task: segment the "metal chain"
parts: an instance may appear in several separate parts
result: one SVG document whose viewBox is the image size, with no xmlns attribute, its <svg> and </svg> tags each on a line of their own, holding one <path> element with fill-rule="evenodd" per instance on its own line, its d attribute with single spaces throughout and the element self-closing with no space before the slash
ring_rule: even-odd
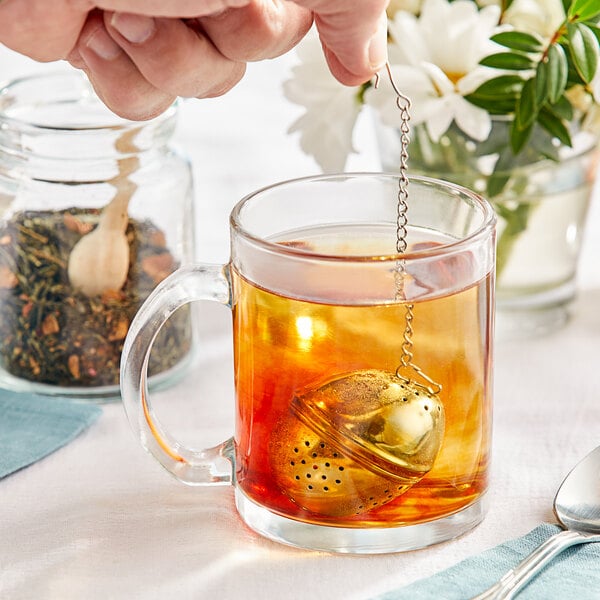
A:
<svg viewBox="0 0 600 600">
<path fill-rule="evenodd" d="M 401 255 L 407 251 L 408 202 L 408 189 L 409 181 L 407 173 L 408 167 L 408 148 L 410 141 L 410 113 L 411 103 L 409 98 L 402 94 L 394 80 L 389 63 L 385 63 L 389 80 L 396 96 L 396 104 L 400 112 L 401 121 L 400 130 L 400 142 L 401 146 L 397 198 L 396 231 L 396 252 Z M 396 370 L 396 374 L 399 378 L 410 381 L 401 372 L 410 369 L 416 373 L 429 384 L 428 389 L 435 394 L 441 392 L 441 386 L 425 374 L 418 366 L 413 363 L 413 338 L 414 303 L 406 303 L 405 328 L 403 335 L 402 352 L 399 365 Z M 406 299 L 404 288 L 406 276 L 406 267 L 404 258 L 400 258 L 397 262 L 395 273 L 396 300 L 401 301 Z M 376 77 L 375 88 L 379 82 L 379 76 Z"/>
<path fill-rule="evenodd" d="M 405 253 L 407 246 L 407 229 L 408 219 L 407 215 L 408 207 L 408 188 L 409 182 L 407 174 L 408 164 L 408 146 L 410 142 L 410 112 L 411 104 L 410 99 L 401 93 L 394 81 L 389 63 L 385 63 L 389 79 L 396 97 L 396 104 L 400 112 L 401 121 L 400 132 L 400 141 L 401 145 L 398 193 L 397 212 L 396 249 L 399 254 Z"/>
</svg>

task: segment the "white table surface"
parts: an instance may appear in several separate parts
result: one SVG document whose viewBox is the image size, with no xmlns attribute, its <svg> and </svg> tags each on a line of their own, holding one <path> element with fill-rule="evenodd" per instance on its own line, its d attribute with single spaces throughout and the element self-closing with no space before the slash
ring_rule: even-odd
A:
<svg viewBox="0 0 600 600">
<path fill-rule="evenodd" d="M 572 465 L 600 442 L 600 202 L 594 202 L 580 270 L 580 293 L 571 322 L 563 329 L 543 338 L 496 345 L 495 407 L 493 469 L 489 515 L 479 527 L 457 540 L 415 552 L 374 556 L 341 556 L 294 549 L 259 538 L 236 516 L 230 487 L 189 488 L 171 478 L 143 451 L 131 431 L 119 403 L 104 406 L 101 418 L 75 441 L 36 464 L 0 481 L 0 598 L 11 600 L 38 599 L 162 599 L 359 600 L 432 574 L 478 552 L 525 533 L 543 521 L 553 521 L 552 500 L 557 487 Z M 251 66 L 243 83 L 223 99 L 185 102 L 176 140 L 192 157 L 196 186 L 198 257 L 208 262 L 226 262 L 228 247 L 227 216 L 232 205 L 248 192 L 274 181 L 318 172 L 315 164 L 300 152 L 297 141 L 285 133 L 298 110 L 281 95 L 281 82 L 288 74 L 291 57 Z M 204 341 L 199 367 L 180 385 L 157 398 L 158 414 L 184 441 L 202 447 L 221 441 L 232 434 L 233 394 L 229 312 L 222 306 L 202 306 Z M 57 66 L 38 65 L 0 47 L 0 80 Z M 363 151 L 352 159 L 348 170 L 377 170 L 377 158 L 369 128 L 363 124 L 356 139 Z"/>
</svg>

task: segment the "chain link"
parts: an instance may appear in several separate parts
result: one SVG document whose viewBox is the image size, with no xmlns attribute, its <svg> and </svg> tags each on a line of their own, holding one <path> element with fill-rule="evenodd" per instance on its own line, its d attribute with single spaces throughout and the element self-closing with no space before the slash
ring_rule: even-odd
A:
<svg viewBox="0 0 600 600">
<path fill-rule="evenodd" d="M 394 80 L 389 63 L 385 63 L 389 80 L 396 96 L 396 104 L 400 112 L 401 123 L 400 128 L 400 142 L 401 146 L 397 198 L 396 229 L 396 251 L 400 256 L 406 252 L 408 245 L 407 239 L 408 233 L 408 191 L 409 181 L 407 173 L 408 169 L 408 148 L 410 141 L 410 113 L 411 103 L 409 98 L 402 94 Z M 401 373 L 410 369 L 429 384 L 428 388 L 432 393 L 437 394 L 441 391 L 441 386 L 425 374 L 418 366 L 413 363 L 413 337 L 414 303 L 406 303 L 405 322 L 405 329 L 403 334 L 402 353 L 400 360 L 400 364 L 396 370 L 396 376 L 409 382 L 411 380 Z M 396 263 L 395 275 L 396 301 L 406 301 L 406 296 L 404 289 L 406 278 L 406 269 L 405 260 L 401 256 Z M 376 75 L 375 88 L 379 83 L 379 76 Z"/>
<path fill-rule="evenodd" d="M 408 165 L 408 148 L 410 141 L 410 112 L 411 104 L 410 99 L 401 93 L 394 81 L 389 63 L 385 63 L 389 79 L 396 96 L 396 104 L 400 112 L 401 121 L 400 130 L 400 141 L 401 145 L 397 209 L 396 249 L 399 254 L 403 253 L 407 250 L 408 200 L 408 190 L 409 180 L 407 175 Z"/>
</svg>

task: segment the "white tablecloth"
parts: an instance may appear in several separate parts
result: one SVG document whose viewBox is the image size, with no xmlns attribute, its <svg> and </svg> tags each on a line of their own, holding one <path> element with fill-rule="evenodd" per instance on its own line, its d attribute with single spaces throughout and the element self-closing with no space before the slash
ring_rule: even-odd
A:
<svg viewBox="0 0 600 600">
<path fill-rule="evenodd" d="M 189 488 L 172 479 L 144 451 L 133 436 L 120 404 L 105 405 L 100 420 L 71 444 L 30 467 L 0 481 L 0 597 L 9 600 L 42 599 L 145 599 L 162 598 L 276 600 L 358 600 L 431 574 L 505 540 L 525 533 L 543 521 L 552 521 L 552 498 L 562 478 L 576 461 L 600 443 L 600 237 L 600 207 L 594 203 L 580 271 L 580 295 L 574 317 L 564 329 L 543 338 L 496 345 L 494 452 L 489 514 L 480 526 L 460 539 L 420 551 L 378 556 L 338 556 L 289 548 L 257 537 L 236 515 L 231 488 Z M 212 262 L 226 261 L 228 248 L 227 216 L 232 205 L 249 191 L 274 181 L 317 172 L 317 166 L 300 152 L 296 139 L 284 133 L 299 110 L 282 99 L 281 83 L 290 65 L 290 57 L 251 66 L 244 82 L 223 99 L 185 102 L 176 139 L 193 160 L 197 201 L 198 258 Z M 203 341 L 200 365 L 181 385 L 160 395 L 157 402 L 158 415 L 184 441 L 202 448 L 231 436 L 233 408 L 230 317 L 225 307 L 204 305 Z M 355 143 L 363 152 L 351 160 L 350 169 L 377 169 L 377 159 L 368 126 L 362 125 Z M 0 48 L 0 80 L 53 66 L 37 65 Z"/>
</svg>

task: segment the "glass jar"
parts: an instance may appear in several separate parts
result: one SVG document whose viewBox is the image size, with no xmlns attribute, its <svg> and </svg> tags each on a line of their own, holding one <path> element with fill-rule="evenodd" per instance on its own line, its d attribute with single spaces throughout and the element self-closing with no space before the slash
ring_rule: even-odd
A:
<svg viewBox="0 0 600 600">
<path fill-rule="evenodd" d="M 169 145 L 176 125 L 176 106 L 149 122 L 132 122 L 117 117 L 100 102 L 84 75 L 74 71 L 47 74 L 14 80 L 0 90 L 0 341 L 0 386 L 14 390 L 102 399 L 118 397 L 120 354 L 131 320 L 151 290 L 171 272 L 194 258 L 193 195 L 191 171 L 188 162 Z M 168 384 L 190 360 L 193 342 L 193 322 L 189 309 L 175 313 L 157 339 L 150 367 L 152 386 Z M 95 231 L 95 251 L 80 258 L 78 278 L 69 267 L 74 246 Z M 124 267 L 121 279 L 85 287 L 83 280 L 102 281 L 101 274 L 122 262 Z M 121 222 L 108 224 L 108 214 L 121 201 Z"/>
</svg>

